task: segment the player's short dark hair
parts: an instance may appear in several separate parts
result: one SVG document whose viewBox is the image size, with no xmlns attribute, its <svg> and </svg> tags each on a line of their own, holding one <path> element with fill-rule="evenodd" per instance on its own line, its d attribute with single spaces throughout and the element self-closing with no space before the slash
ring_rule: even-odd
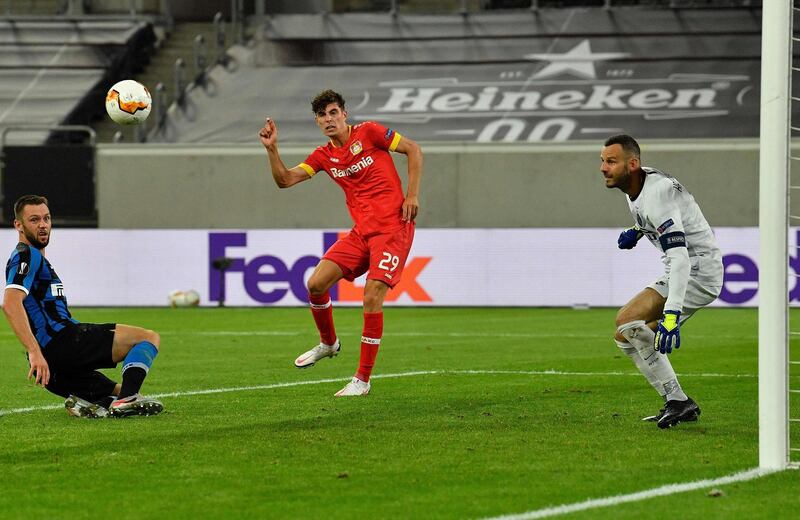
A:
<svg viewBox="0 0 800 520">
<path fill-rule="evenodd" d="M 16 220 L 21 220 L 23 210 L 25 206 L 32 205 L 39 205 L 43 204 L 49 206 L 49 203 L 46 197 L 37 195 L 23 195 L 17 199 L 14 205 L 14 215 Z"/>
<path fill-rule="evenodd" d="M 337 103 L 343 111 L 345 108 L 345 101 L 341 94 L 330 89 L 326 89 L 318 94 L 311 102 L 312 111 L 315 115 L 324 111 L 327 106 L 332 103 Z"/>
<path fill-rule="evenodd" d="M 610 137 L 605 141 L 604 146 L 610 146 L 616 144 L 620 144 L 626 154 L 639 158 L 641 154 L 640 147 L 636 140 L 632 136 L 625 134 L 618 134 Z"/>
</svg>

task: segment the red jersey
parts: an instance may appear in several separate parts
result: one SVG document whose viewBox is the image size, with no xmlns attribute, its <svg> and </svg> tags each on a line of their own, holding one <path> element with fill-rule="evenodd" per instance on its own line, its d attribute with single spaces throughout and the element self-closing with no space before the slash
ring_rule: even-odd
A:
<svg viewBox="0 0 800 520">
<path fill-rule="evenodd" d="M 405 199 L 400 179 L 389 152 L 395 150 L 401 139 L 400 134 L 369 120 L 351 127 L 350 135 L 344 146 L 338 147 L 329 141 L 328 145 L 317 147 L 300 165 L 311 177 L 319 171 L 324 171 L 345 191 L 346 203 L 356 230 L 364 236 L 391 231 L 402 226 L 402 205 Z"/>
</svg>

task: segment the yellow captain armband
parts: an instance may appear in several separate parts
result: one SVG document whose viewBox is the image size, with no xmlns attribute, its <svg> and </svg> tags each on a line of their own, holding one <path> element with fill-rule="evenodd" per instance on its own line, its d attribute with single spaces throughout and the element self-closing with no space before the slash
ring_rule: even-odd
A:
<svg viewBox="0 0 800 520">
<path fill-rule="evenodd" d="M 394 152 L 399 144 L 399 143 L 402 138 L 401 134 L 395 131 L 394 134 L 393 138 L 389 147 L 390 151 Z"/>
<path fill-rule="evenodd" d="M 301 162 L 297 165 L 300 167 L 310 176 L 308 177 L 313 177 L 316 173 L 316 172 L 310 165 Z"/>
</svg>

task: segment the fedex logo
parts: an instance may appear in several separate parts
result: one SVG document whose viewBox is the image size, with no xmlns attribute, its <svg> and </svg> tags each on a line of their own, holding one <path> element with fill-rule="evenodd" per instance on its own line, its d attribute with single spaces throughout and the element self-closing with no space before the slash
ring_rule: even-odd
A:
<svg viewBox="0 0 800 520">
<path fill-rule="evenodd" d="M 290 264 L 277 256 L 265 254 L 247 258 L 237 257 L 227 249 L 247 247 L 247 232 L 219 232 L 209 234 L 209 256 L 208 260 L 209 282 L 209 299 L 219 301 L 224 298 L 226 286 L 233 279 L 239 277 L 247 295 L 255 301 L 264 304 L 278 303 L 290 293 L 299 301 L 306 302 L 308 298 L 306 286 L 306 276 L 319 262 L 322 256 L 310 255 L 302 256 Z M 413 257 L 408 259 L 400 282 L 387 294 L 386 302 L 396 301 L 401 295 L 406 294 L 415 302 L 432 302 L 433 300 L 417 279 L 432 257 Z M 345 280 L 341 280 L 330 289 L 331 300 L 342 302 L 359 302 L 363 300 L 363 288 Z M 340 233 L 324 232 L 322 236 L 322 251 L 324 252 L 339 239 Z M 212 261 L 224 257 L 230 258 L 232 262 L 222 275 L 212 267 Z"/>
<path fill-rule="evenodd" d="M 723 287 L 719 297 L 720 300 L 730 304 L 744 304 L 753 299 L 758 293 L 759 268 L 755 260 L 744 254 L 735 253 L 723 255 L 724 275 Z M 789 255 L 789 276 L 795 280 L 794 285 L 790 285 L 788 297 L 789 302 L 800 302 L 800 255 L 796 256 Z M 796 244 L 800 244 L 800 229 L 796 233 Z M 798 248 L 789 246 L 790 251 Z"/>
</svg>

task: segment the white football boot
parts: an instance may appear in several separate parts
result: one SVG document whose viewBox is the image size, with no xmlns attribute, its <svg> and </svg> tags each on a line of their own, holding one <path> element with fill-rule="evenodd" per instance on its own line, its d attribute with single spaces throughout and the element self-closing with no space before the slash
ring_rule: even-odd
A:
<svg viewBox="0 0 800 520">
<path fill-rule="evenodd" d="M 155 399 L 143 396 L 139 394 L 134 394 L 124 398 L 117 399 L 110 404 L 108 411 L 111 417 L 118 418 L 136 415 L 145 416 L 156 415 L 163 411 L 163 404 L 159 401 Z"/>
<path fill-rule="evenodd" d="M 369 382 L 365 382 L 354 376 L 351 381 L 343 388 L 335 394 L 336 397 L 357 396 L 363 396 L 369 393 L 371 386 Z"/>
<path fill-rule="evenodd" d="M 314 365 L 318 361 L 326 357 L 334 357 L 339 353 L 341 346 L 338 337 L 333 345 L 326 345 L 321 343 L 310 350 L 302 354 L 296 359 L 294 363 L 297 368 L 306 368 Z"/>
<path fill-rule="evenodd" d="M 65 402 L 65 409 L 70 416 L 84 418 L 102 418 L 108 416 L 108 410 L 98 404 L 93 403 L 73 395 L 70 395 Z"/>
</svg>

